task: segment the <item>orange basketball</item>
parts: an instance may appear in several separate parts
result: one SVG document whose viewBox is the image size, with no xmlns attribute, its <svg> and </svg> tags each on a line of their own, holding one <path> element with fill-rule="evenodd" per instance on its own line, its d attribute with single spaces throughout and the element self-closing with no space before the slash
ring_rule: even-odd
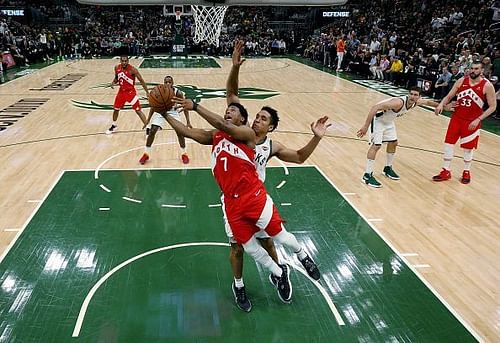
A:
<svg viewBox="0 0 500 343">
<path fill-rule="evenodd" d="M 173 89 L 170 88 L 163 84 L 161 84 L 156 86 L 150 91 L 148 100 L 151 107 L 156 110 L 161 111 L 166 111 L 171 109 L 173 105 L 173 98 L 175 95 Z"/>
</svg>

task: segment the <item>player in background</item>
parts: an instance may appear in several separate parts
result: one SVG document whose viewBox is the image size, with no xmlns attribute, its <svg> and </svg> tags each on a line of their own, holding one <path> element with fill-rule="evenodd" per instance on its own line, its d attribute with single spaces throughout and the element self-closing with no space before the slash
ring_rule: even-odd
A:
<svg viewBox="0 0 500 343">
<path fill-rule="evenodd" d="M 139 161 L 140 164 L 145 164 L 150 159 L 151 151 L 151 147 L 154 141 L 157 132 L 161 129 L 165 129 L 167 123 L 163 115 L 158 112 L 155 112 L 156 109 L 150 108 L 149 115 L 147 121 L 147 130 L 148 134 L 146 140 L 145 150 Z M 180 98 L 185 98 L 184 93 L 179 89 L 175 87 L 173 77 L 168 75 L 164 79 L 164 83 L 167 87 L 171 88 L 175 97 Z M 189 157 L 186 150 L 186 145 L 185 138 L 177 132 L 176 132 L 181 150 L 181 159 L 184 164 L 189 164 Z M 178 120 L 181 120 L 178 112 L 173 108 L 168 111 L 170 116 Z M 191 127 L 189 111 L 184 111 L 184 115 L 186 119 L 186 126 Z"/>
<path fill-rule="evenodd" d="M 106 134 L 110 134 L 116 132 L 119 112 L 127 102 L 131 105 L 145 126 L 147 123 L 145 115 L 142 111 L 135 87 L 135 78 L 137 77 L 146 93 L 146 98 L 149 94 L 148 89 L 146 84 L 138 70 L 134 66 L 130 65 L 128 56 L 124 55 L 120 57 L 120 63 L 114 69 L 115 77 L 111 83 L 111 87 L 118 84 L 119 86 L 119 90 L 115 98 L 114 105 L 114 109 L 112 119 L 112 124 L 106 132 Z"/>
<path fill-rule="evenodd" d="M 433 181 L 445 181 L 451 179 L 451 161 L 453 157 L 455 144 L 460 138 L 460 145 L 463 150 L 464 169 L 462 174 L 461 181 L 464 184 L 468 184 L 471 180 L 470 169 L 473 156 L 473 149 L 477 148 L 480 134 L 481 122 L 496 110 L 496 100 L 494 87 L 487 79 L 482 76 L 483 69 L 483 65 L 479 60 L 472 63 L 469 75 L 463 77 L 456 81 L 454 85 L 448 94 L 435 109 L 435 112 L 438 116 L 456 95 L 457 99 L 454 112 L 449 122 L 445 138 L 443 158 L 443 166 L 441 172 L 437 175 L 433 176 Z M 483 107 L 486 101 L 488 105 L 488 109 L 483 112 Z"/>
<path fill-rule="evenodd" d="M 398 142 L 395 124 L 395 119 L 405 114 L 412 109 L 419 105 L 424 105 L 436 107 L 438 103 L 431 100 L 421 98 L 421 89 L 417 87 L 412 87 L 408 95 L 401 97 L 395 97 L 378 102 L 371 108 L 364 124 L 357 132 L 357 136 L 360 138 L 366 134 L 369 128 L 371 129 L 370 140 L 370 147 L 367 153 L 367 159 L 365 172 L 362 178 L 362 182 L 372 187 L 379 188 L 383 186 L 373 175 L 373 168 L 377 152 L 379 151 L 383 142 L 387 142 L 386 155 L 386 162 L 382 173 L 387 177 L 393 180 L 400 180 L 399 175 L 394 171 L 392 166 Z"/>
</svg>

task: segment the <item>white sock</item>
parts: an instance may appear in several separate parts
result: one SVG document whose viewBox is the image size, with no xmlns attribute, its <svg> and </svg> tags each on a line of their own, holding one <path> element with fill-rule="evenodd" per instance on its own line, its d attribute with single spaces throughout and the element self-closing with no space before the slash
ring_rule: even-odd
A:
<svg viewBox="0 0 500 343">
<path fill-rule="evenodd" d="M 365 173 L 370 174 L 373 172 L 373 168 L 375 160 L 373 160 L 367 159 L 366 167 L 365 169 Z"/>
<path fill-rule="evenodd" d="M 294 253 L 296 253 L 298 258 L 300 259 L 298 260 L 302 260 L 304 259 L 308 256 L 306 252 L 305 252 L 303 248 L 302 248 L 298 251 Z"/>
<path fill-rule="evenodd" d="M 244 287 L 243 278 L 239 279 L 234 278 L 235 284 L 235 285 L 237 288 L 241 288 Z"/>
<path fill-rule="evenodd" d="M 117 122 L 115 121 L 113 121 L 112 124 L 113 126 L 117 126 Z"/>
<path fill-rule="evenodd" d="M 392 166 L 395 154 L 396 153 L 386 153 L 386 166 Z"/>
<path fill-rule="evenodd" d="M 453 157 L 454 145 L 446 143 L 444 144 L 443 163 L 443 168 L 447 170 L 450 170 L 451 162 Z"/>
<path fill-rule="evenodd" d="M 151 147 L 146 146 L 145 149 L 145 154 L 146 152 L 149 156 L 151 149 Z"/>
<path fill-rule="evenodd" d="M 473 149 L 464 149 L 464 153 L 463 157 L 464 161 L 464 170 L 470 171 L 471 164 L 473 156 Z"/>
<path fill-rule="evenodd" d="M 187 154 L 186 147 L 182 148 L 181 146 L 181 154 Z"/>
</svg>

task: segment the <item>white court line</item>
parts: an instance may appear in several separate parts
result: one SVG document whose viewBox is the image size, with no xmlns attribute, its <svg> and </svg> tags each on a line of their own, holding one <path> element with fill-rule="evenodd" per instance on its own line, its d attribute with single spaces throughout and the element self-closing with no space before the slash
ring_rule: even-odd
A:
<svg viewBox="0 0 500 343">
<path fill-rule="evenodd" d="M 185 208 L 188 206 L 184 205 L 174 205 L 166 204 L 162 204 L 161 207 L 168 208 Z"/>
<path fill-rule="evenodd" d="M 370 219 L 366 219 L 370 222 L 381 222 L 384 220 L 380 218 L 372 218 Z"/>
<path fill-rule="evenodd" d="M 208 206 L 209 208 L 218 207 L 222 207 L 222 204 L 218 203 L 220 204 L 209 204 Z"/>
<path fill-rule="evenodd" d="M 281 206 L 290 206 L 293 204 L 289 203 L 281 203 Z"/>
<path fill-rule="evenodd" d="M 286 181 L 284 180 L 282 181 L 281 182 L 276 188 L 279 189 L 283 187 L 286 183 Z"/>
<path fill-rule="evenodd" d="M 16 232 L 21 231 L 21 228 L 7 228 L 2 230 L 5 232 Z"/>
<path fill-rule="evenodd" d="M 99 210 L 102 211 L 108 211 L 111 209 L 108 207 L 100 207 Z"/>
<path fill-rule="evenodd" d="M 432 267 L 428 264 L 418 264 L 414 265 L 411 265 L 415 268 L 428 268 Z"/>
<path fill-rule="evenodd" d="M 26 202 L 31 203 L 38 203 L 42 201 L 40 200 L 29 200 Z"/>
<path fill-rule="evenodd" d="M 124 199 L 124 200 L 136 203 L 140 203 L 139 204 L 143 202 L 140 200 L 135 199 L 123 196 L 122 199 Z"/>
<path fill-rule="evenodd" d="M 417 253 L 401 253 L 401 256 L 409 257 L 412 256 L 419 256 L 419 254 Z"/>
<path fill-rule="evenodd" d="M 348 196 L 352 195 L 356 195 L 358 193 L 344 193 L 342 194 Z"/>
<path fill-rule="evenodd" d="M 389 240 L 385 238 L 377 228 L 368 221 L 368 220 L 358 208 L 346 197 L 344 197 L 345 201 L 357 212 L 359 216 L 365 220 L 368 224 L 377 234 L 405 263 L 414 273 L 420 280 L 441 302 L 479 342 L 483 342 L 481 337 L 459 314 L 432 286 L 409 262 L 396 248 Z M 342 194 L 338 188 L 318 166 L 314 166 L 318 171 L 331 185 L 336 191 Z"/>
<path fill-rule="evenodd" d="M 311 281 L 318 289 L 327 303 L 337 322 L 340 326 L 344 326 L 345 324 L 338 310 L 330 297 L 325 289 L 321 284 L 310 277 L 305 270 L 300 267 L 291 260 L 287 259 L 282 255 L 283 259 L 296 270 L 298 271 Z"/>
<path fill-rule="evenodd" d="M 283 161 L 279 160 L 278 160 L 282 167 L 283 167 L 285 174 L 285 175 L 289 175 L 289 171 L 287 166 L 285 165 Z"/>
<path fill-rule="evenodd" d="M 109 193 L 110 192 L 112 191 L 104 185 L 102 184 L 100 184 L 100 188 L 101 188 L 105 191 Z"/>
<path fill-rule="evenodd" d="M 38 211 L 42 204 L 54 188 L 61 178 L 65 171 L 63 170 L 56 179 L 43 198 L 38 204 L 36 208 L 33 211 L 24 224 L 21 229 L 16 235 L 7 247 L 3 253 L 0 257 L 0 264 L 13 246 L 28 224 L 34 216 Z"/>
<path fill-rule="evenodd" d="M 125 266 L 139 259 L 158 252 L 179 248 L 194 246 L 220 246 L 227 247 L 231 246 L 227 243 L 211 242 L 194 242 L 190 243 L 185 243 L 167 246 L 151 250 L 135 256 L 121 263 L 112 269 L 98 280 L 97 282 L 91 289 L 85 298 L 82 305 L 78 316 L 75 325 L 72 337 L 79 337 L 80 332 L 87 309 L 91 300 L 93 296 L 102 284 L 116 272 Z"/>
</svg>

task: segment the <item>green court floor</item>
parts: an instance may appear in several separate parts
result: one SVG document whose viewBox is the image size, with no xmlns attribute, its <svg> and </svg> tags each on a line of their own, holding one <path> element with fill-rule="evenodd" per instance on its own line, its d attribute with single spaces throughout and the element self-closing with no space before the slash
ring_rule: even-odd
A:
<svg viewBox="0 0 500 343">
<path fill-rule="evenodd" d="M 269 168 L 266 184 L 290 231 L 294 233 L 320 267 L 322 278 L 319 288 L 301 273 L 294 257 L 280 249 L 292 266 L 293 300 L 289 305 L 282 303 L 268 280 L 268 273 L 245 255 L 245 283 L 254 307 L 249 314 L 236 309 L 230 287 L 232 280 L 218 191 L 209 169 L 159 170 L 125 170 L 101 171 L 97 180 L 93 171 L 73 171 L 64 173 L 0 265 L 0 342 L 309 342 L 476 342 L 475 338 L 387 245 L 315 167 L 288 168 L 289 176 L 280 168 Z"/>
</svg>

